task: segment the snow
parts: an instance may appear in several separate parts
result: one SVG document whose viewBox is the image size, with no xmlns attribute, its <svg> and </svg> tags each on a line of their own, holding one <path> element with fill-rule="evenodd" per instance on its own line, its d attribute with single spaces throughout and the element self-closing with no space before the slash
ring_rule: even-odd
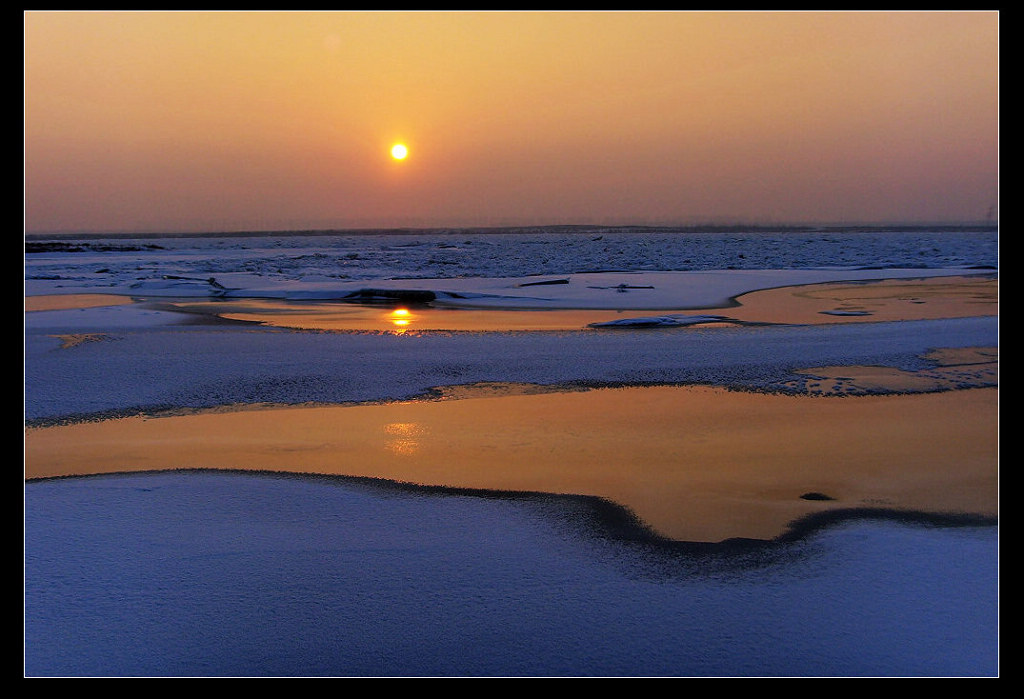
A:
<svg viewBox="0 0 1024 699">
<path fill-rule="evenodd" d="M 237 474 L 196 473 L 116 476 L 33 483 L 27 487 L 26 673 L 30 675 L 380 676 L 724 676 L 993 675 L 996 670 L 996 536 L 993 528 L 937 529 L 868 521 L 834 528 L 761 557 L 691 558 L 606 538 L 589 516 L 551 502 L 434 494 L 340 481 Z"/>
<path fill-rule="evenodd" d="M 854 521 L 746 554 L 691 552 L 618 538 L 587 503 L 569 498 L 435 492 L 385 483 L 265 474 L 187 472 L 106 476 L 31 482 L 25 485 L 25 675 L 42 676 L 990 676 L 998 674 L 998 528 L 931 527 L 890 520 Z M 500 381 L 547 384 L 704 383 L 756 390 L 799 390 L 803 367 L 862 364 L 920 369 L 922 354 L 937 347 L 998 346 L 997 318 L 789 327 L 696 326 L 682 332 L 313 333 L 254 327 L 189 325 L 185 315 L 130 305 L 25 313 L 25 419 L 46 420 L 128 413 L 157 407 L 388 400 L 419 396 L 434 386 Z M 247 297 L 324 301 L 366 288 L 431 290 L 443 304 L 505 308 L 618 308 L 638 311 L 626 322 L 707 323 L 713 315 L 656 312 L 711 307 L 744 292 L 799 283 L 960 274 L 995 264 L 995 237 L 914 233 L 683 237 L 602 235 L 445 235 L 148 239 L 138 250 L 26 254 L 25 294 L 105 293 L 141 297 Z M 60 350 L 60 336 L 87 333 L 98 339 Z M 615 260 L 625 271 L 594 272 L 601 259 Z M 395 278 L 415 268 L 417 279 Z"/>
</svg>

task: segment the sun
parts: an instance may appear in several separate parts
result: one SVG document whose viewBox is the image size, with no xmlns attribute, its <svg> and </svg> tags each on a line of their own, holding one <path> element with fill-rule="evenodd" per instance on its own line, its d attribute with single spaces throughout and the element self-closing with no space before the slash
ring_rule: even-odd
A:
<svg viewBox="0 0 1024 699">
<path fill-rule="evenodd" d="M 408 148 L 403 144 L 399 143 L 394 145 L 393 145 L 390 152 L 392 157 L 396 160 L 404 160 L 408 155 Z"/>
</svg>

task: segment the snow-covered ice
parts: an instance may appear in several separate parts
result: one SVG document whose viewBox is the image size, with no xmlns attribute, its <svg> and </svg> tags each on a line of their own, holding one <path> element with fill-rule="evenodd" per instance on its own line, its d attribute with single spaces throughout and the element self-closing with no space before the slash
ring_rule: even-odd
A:
<svg viewBox="0 0 1024 699">
<path fill-rule="evenodd" d="M 996 534 L 993 528 L 942 529 L 878 522 L 846 524 L 765 555 L 729 560 L 693 558 L 605 539 L 586 515 L 550 502 L 425 493 L 318 479 L 211 473 L 162 473 L 32 483 L 27 487 L 26 556 L 26 671 L 29 675 L 432 676 L 782 676 L 989 675 L 997 673 Z"/>
<path fill-rule="evenodd" d="M 700 557 L 616 540 L 573 501 L 438 493 L 340 480 L 248 474 L 162 473 L 29 482 L 25 487 L 25 672 L 32 675 L 989 675 L 998 674 L 998 543 L 996 527 L 924 527 L 889 521 L 855 521 L 755 555 Z M 40 422 L 173 407 L 405 399 L 439 386 L 494 381 L 554 384 L 705 383 L 758 390 L 780 390 L 806 379 L 793 372 L 808 366 L 868 364 L 913 369 L 927 364 L 921 355 L 937 347 L 998 346 L 997 317 L 810 327 L 694 327 L 678 332 L 517 332 L 392 334 L 292 332 L 269 327 L 193 325 L 185 315 L 130 305 L 25 313 L 25 419 Z M 438 303 L 503 307 L 636 309 L 627 322 L 655 319 L 679 325 L 742 292 L 797 283 L 993 272 L 998 264 L 996 233 L 907 231 L 699 235 L 608 231 L 499 234 L 455 231 L 390 235 L 84 239 L 81 250 L 26 253 L 25 294 L 109 293 L 141 297 L 244 297 L 325 301 L 364 289 L 430 290 Z M 61 350 L 61 336 L 95 334 L 97 340 Z"/>
</svg>

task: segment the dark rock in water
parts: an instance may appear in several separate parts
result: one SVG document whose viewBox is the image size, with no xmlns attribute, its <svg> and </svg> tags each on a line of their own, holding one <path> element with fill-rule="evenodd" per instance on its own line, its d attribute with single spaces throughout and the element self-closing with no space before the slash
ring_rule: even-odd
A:
<svg viewBox="0 0 1024 699">
<path fill-rule="evenodd" d="M 381 289 L 366 288 L 352 292 L 343 297 L 345 300 L 366 302 L 371 301 L 398 301 L 410 303 L 428 303 L 436 300 L 436 295 L 433 291 L 423 290 Z"/>
<path fill-rule="evenodd" d="M 809 492 L 801 495 L 800 498 L 802 499 L 809 500 L 824 501 L 835 500 L 835 498 L 819 492 Z"/>
</svg>

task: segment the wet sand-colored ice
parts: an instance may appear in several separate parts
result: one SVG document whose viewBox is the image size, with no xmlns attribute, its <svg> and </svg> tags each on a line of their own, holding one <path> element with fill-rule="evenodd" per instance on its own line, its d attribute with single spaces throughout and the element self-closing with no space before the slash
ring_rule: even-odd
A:
<svg viewBox="0 0 1024 699">
<path fill-rule="evenodd" d="M 373 405 L 250 409 L 154 418 L 137 417 L 26 430 L 26 477 L 31 478 L 127 471 L 190 468 L 247 469 L 373 477 L 420 484 L 503 491 L 527 491 L 598 496 L 627 507 L 662 536 L 685 541 L 716 541 L 736 537 L 768 539 L 781 535 L 793 520 L 824 509 L 866 507 L 997 515 L 997 389 L 860 397 L 768 395 L 702 387 L 664 386 L 553 393 L 517 394 Z M 830 496 L 833 500 L 808 500 L 800 497 L 811 492 Z"/>
<path fill-rule="evenodd" d="M 283 407 L 238 405 L 200 413 L 128 418 L 25 429 L 25 476 L 29 479 L 128 471 L 205 468 L 278 471 L 380 478 L 432 486 L 598 496 L 627 507 L 662 536 L 685 541 L 717 541 L 737 537 L 773 539 L 800 517 L 829 509 L 871 507 L 996 516 L 998 496 L 998 388 L 956 389 L 964 372 L 971 372 L 973 386 L 998 386 L 998 348 L 936 350 L 932 369 L 910 372 L 888 367 L 808 367 L 805 395 L 769 395 L 695 386 L 638 387 L 570 392 L 503 384 L 451 387 L 438 399 L 375 405 Z M 991 315 L 998 311 L 997 279 L 981 276 L 800 286 L 754 292 L 739 297 L 737 306 L 715 311 L 739 322 L 792 323 L 843 323 Z M 158 302 L 166 308 L 199 315 L 318 330 L 574 330 L 624 313 L 587 310 L 541 311 L 412 309 L 344 304 L 295 304 L 250 300 Z M 26 310 L 117 303 L 116 297 L 68 297 L 26 301 Z M 852 395 L 882 391 L 909 395 Z M 832 499 L 804 499 L 811 492 Z"/>
</svg>

